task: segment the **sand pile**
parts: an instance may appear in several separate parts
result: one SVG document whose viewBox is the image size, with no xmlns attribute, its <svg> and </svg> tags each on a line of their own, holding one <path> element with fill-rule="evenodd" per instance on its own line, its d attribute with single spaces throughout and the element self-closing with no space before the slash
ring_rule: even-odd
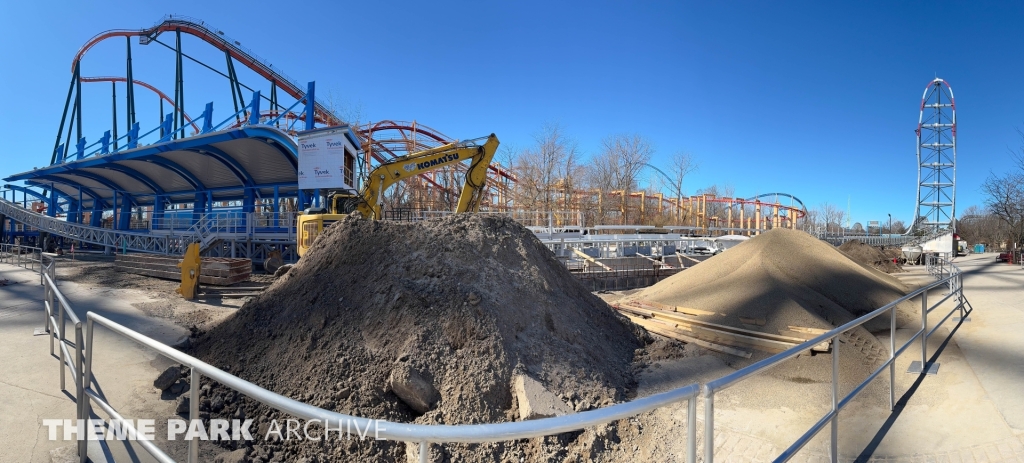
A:
<svg viewBox="0 0 1024 463">
<path fill-rule="evenodd" d="M 518 420 L 516 399 L 511 390 L 514 374 L 525 372 L 578 411 L 625 400 L 635 387 L 631 365 L 636 350 L 643 346 L 640 331 L 580 285 L 531 232 L 510 219 L 463 215 L 417 223 L 382 222 L 350 218 L 331 226 L 291 271 L 239 310 L 237 314 L 195 341 L 196 356 L 268 389 L 330 410 L 399 422 L 462 424 Z M 267 443 L 255 434 L 260 450 L 249 450 L 250 455 L 283 455 L 289 462 L 300 458 L 405 461 L 404 443 L 344 441 Z M 569 444 L 554 439 L 475 446 L 445 445 L 446 457 L 459 461 L 541 460 L 555 448 Z M 219 415 L 252 417 L 263 434 L 269 418 L 289 418 L 214 387 L 212 403 L 223 397 Z M 398 397 L 389 380 L 394 376 L 419 376 L 437 392 L 423 414 Z"/>
<path fill-rule="evenodd" d="M 864 265 L 869 266 L 886 273 L 891 273 L 900 272 L 901 268 L 894 263 L 892 257 L 888 256 L 881 250 L 873 246 L 865 244 L 858 240 L 850 240 L 837 248 L 846 254 L 852 259 Z"/>
<path fill-rule="evenodd" d="M 717 314 L 697 317 L 710 322 L 778 334 L 790 326 L 831 329 L 907 294 L 907 288 L 891 276 L 855 262 L 832 246 L 801 231 L 782 229 L 773 229 L 629 297 L 633 300 L 645 300 L 712 311 Z M 868 330 L 889 329 L 889 317 L 882 316 L 866 327 L 854 329 L 842 338 L 846 353 L 860 352 L 856 355 L 840 356 L 845 378 L 859 381 L 879 365 L 888 350 Z M 831 373 L 831 365 L 827 355 L 801 359 L 773 372 L 793 380 L 829 381 Z M 917 320 L 913 304 L 903 304 L 896 319 L 899 327 Z M 739 317 L 765 319 L 765 326 L 744 325 Z M 737 367 L 769 355 L 756 353 L 750 361 L 735 361 Z"/>
</svg>

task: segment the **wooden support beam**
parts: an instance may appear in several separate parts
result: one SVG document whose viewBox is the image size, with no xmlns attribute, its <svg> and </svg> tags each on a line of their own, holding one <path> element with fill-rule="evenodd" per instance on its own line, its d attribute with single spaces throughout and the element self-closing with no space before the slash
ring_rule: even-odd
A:
<svg viewBox="0 0 1024 463">
<path fill-rule="evenodd" d="M 641 306 L 647 306 L 656 309 L 666 311 L 677 312 L 695 316 L 715 315 L 715 312 L 678 306 L 668 305 L 652 301 L 640 300 L 638 301 L 630 301 Z"/>
<path fill-rule="evenodd" d="M 655 259 L 649 256 L 647 256 L 638 252 L 635 254 L 650 261 L 660 265 L 666 268 L 676 268 L 664 262 Z"/>
<path fill-rule="evenodd" d="M 582 258 L 587 261 L 595 264 L 609 271 L 614 271 L 612 268 L 598 261 L 590 256 L 575 248 L 569 248 L 576 254 Z"/>
<path fill-rule="evenodd" d="M 654 320 L 630 315 L 626 315 L 630 320 L 651 332 L 687 343 L 692 343 L 699 346 L 715 351 L 729 354 L 744 358 L 751 358 L 751 352 L 705 341 L 683 333 L 673 325 Z"/>
</svg>

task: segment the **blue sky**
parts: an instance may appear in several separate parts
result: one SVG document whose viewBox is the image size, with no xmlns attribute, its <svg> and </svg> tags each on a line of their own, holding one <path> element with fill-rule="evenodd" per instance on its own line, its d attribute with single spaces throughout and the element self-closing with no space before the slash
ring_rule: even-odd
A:
<svg viewBox="0 0 1024 463">
<path fill-rule="evenodd" d="M 280 3 L 182 2 L 5 2 L 0 20 L 0 174 L 7 175 L 48 164 L 69 81 L 71 59 L 82 44 L 102 30 L 147 28 L 169 13 L 198 17 L 223 30 L 300 82 L 316 80 L 319 93 L 331 90 L 368 120 L 416 120 L 458 139 L 497 133 L 504 144 L 526 147 L 544 123 L 559 123 L 586 153 L 596 153 L 605 135 L 637 132 L 650 138 L 658 149 L 652 164 L 663 165 L 678 150 L 691 152 L 701 166 L 685 185 L 688 192 L 714 184 L 731 186 L 742 198 L 779 190 L 800 197 L 810 208 L 827 201 L 845 208 L 849 199 L 853 221 L 911 219 L 916 193 L 915 129 L 922 90 L 937 75 L 951 83 L 958 103 L 958 210 L 984 202 L 978 187 L 989 173 L 1010 169 L 1009 149 L 1022 145 L 1016 129 L 1024 127 L 1024 87 L 1013 80 L 1024 74 L 1024 36 L 1019 33 L 1024 7 L 1012 2 L 373 2 Z M 215 100 L 218 118 L 229 116 L 230 91 L 225 81 L 191 63 L 185 63 L 186 111 L 198 114 L 206 102 Z M 174 55 L 157 45 L 141 46 L 133 44 L 134 76 L 173 94 Z M 92 142 L 110 127 L 110 85 L 93 84 L 85 88 L 85 136 Z M 124 75 L 124 40 L 97 45 L 83 60 L 83 76 Z M 223 70 L 224 57 L 199 41 L 186 36 L 183 50 Z M 138 111 L 144 130 L 156 124 L 157 108 L 143 104 Z M 243 82 L 258 84 L 256 76 L 240 70 Z"/>
</svg>

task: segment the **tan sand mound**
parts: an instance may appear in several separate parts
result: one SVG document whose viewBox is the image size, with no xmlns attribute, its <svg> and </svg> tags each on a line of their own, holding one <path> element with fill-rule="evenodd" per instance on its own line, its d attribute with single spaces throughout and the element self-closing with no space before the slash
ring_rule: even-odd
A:
<svg viewBox="0 0 1024 463">
<path fill-rule="evenodd" d="M 855 262 L 832 246 L 801 231 L 782 229 L 773 229 L 631 296 L 629 300 L 643 300 L 716 312 L 697 318 L 716 323 L 777 334 L 791 326 L 831 329 L 907 294 L 907 288 L 893 277 Z M 840 356 L 846 379 L 866 377 L 888 355 L 887 348 L 865 329 L 857 328 L 843 337 L 846 356 Z M 828 381 L 832 372 L 828 355 L 797 359 L 815 364 L 812 368 L 799 362 L 777 371 L 780 375 L 796 380 Z M 916 320 L 913 304 L 903 304 L 897 318 L 898 327 Z M 881 316 L 867 327 L 871 330 L 889 329 L 889 317 Z M 766 320 L 764 326 L 743 325 L 740 317 Z M 756 353 L 749 361 L 736 360 L 735 365 L 741 366 L 769 355 Z"/>
<path fill-rule="evenodd" d="M 850 258 L 863 265 L 871 267 L 886 273 L 895 273 L 903 270 L 893 262 L 892 257 L 887 256 L 883 251 L 873 246 L 863 243 L 858 240 L 851 240 L 838 247 L 838 249 L 848 255 Z"/>
<path fill-rule="evenodd" d="M 512 387 L 514 373 L 522 372 L 539 381 L 574 408 L 585 409 L 624 400 L 635 388 L 631 366 L 635 350 L 643 346 L 634 327 L 577 282 L 531 232 L 508 218 L 461 215 L 418 223 L 381 222 L 349 218 L 330 227 L 291 271 L 239 310 L 237 314 L 197 340 L 195 354 L 211 364 L 228 368 L 236 375 L 284 395 L 339 412 L 400 422 L 462 424 L 518 420 Z M 266 443 L 256 435 L 260 448 L 292 461 L 316 455 L 320 461 L 350 460 L 405 461 L 405 444 L 381 441 L 356 444 L 350 441 Z M 447 452 L 439 461 L 536 461 L 563 452 L 573 435 L 543 442 L 537 440 L 476 446 L 435 446 L 434 452 Z M 428 411 L 420 413 L 397 395 L 389 380 L 393 377 L 419 377 L 437 391 L 426 394 Z M 211 394 L 229 397 L 219 414 L 258 417 L 256 428 L 272 417 L 289 418 L 250 401 L 234 401 L 234 394 L 216 388 Z"/>
</svg>

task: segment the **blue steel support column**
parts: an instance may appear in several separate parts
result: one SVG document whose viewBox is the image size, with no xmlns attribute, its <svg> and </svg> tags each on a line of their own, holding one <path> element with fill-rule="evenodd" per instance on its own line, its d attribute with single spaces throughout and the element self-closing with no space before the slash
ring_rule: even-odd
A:
<svg viewBox="0 0 1024 463">
<path fill-rule="evenodd" d="M 260 113 L 260 93 L 258 90 L 253 93 L 253 98 L 251 104 L 251 109 L 249 121 L 248 120 L 249 125 L 255 125 L 259 123 Z"/>
<path fill-rule="evenodd" d="M 206 106 L 203 115 L 203 124 L 201 132 L 203 134 L 207 133 L 213 130 L 212 118 L 213 116 L 213 102 L 209 102 Z"/>
<path fill-rule="evenodd" d="M 127 105 L 126 112 L 127 112 L 126 121 L 129 128 L 137 121 L 136 119 L 133 70 L 131 48 L 131 38 L 126 36 L 127 44 L 127 50 L 126 93 Z"/>
<path fill-rule="evenodd" d="M 51 183 L 48 200 L 47 216 L 52 217 L 56 217 L 57 209 L 57 199 L 56 190 Z"/>
<path fill-rule="evenodd" d="M 101 225 L 102 214 L 103 210 L 100 201 L 94 198 L 92 212 L 91 211 L 90 224 L 88 224 L 92 227 L 100 227 Z"/>
<path fill-rule="evenodd" d="M 130 195 L 127 192 L 123 193 L 121 209 L 118 222 L 117 229 L 122 230 L 126 230 L 130 229 L 131 209 L 132 200 Z"/>
<path fill-rule="evenodd" d="M 77 81 L 79 62 L 75 62 L 74 68 L 71 82 L 66 100 L 65 105 L 57 135 L 55 142 L 54 152 L 51 158 L 51 165 L 55 164 L 63 155 L 58 154 L 58 149 L 66 120 L 68 114 L 67 113 L 71 102 L 71 98 L 75 88 L 75 82 Z"/>
<path fill-rule="evenodd" d="M 78 140 L 76 147 L 76 159 L 78 160 L 82 159 L 84 155 L 84 151 L 86 144 L 86 139 L 83 137 Z"/>
<path fill-rule="evenodd" d="M 251 213 L 255 211 L 255 192 L 253 188 L 245 188 L 243 194 L 243 212 L 247 213 Z"/>
<path fill-rule="evenodd" d="M 208 196 L 206 204 L 206 211 L 207 213 L 211 213 L 213 212 L 214 202 L 214 196 L 213 191 L 209 191 L 207 192 Z"/>
<path fill-rule="evenodd" d="M 176 116 L 174 122 L 174 129 L 176 130 L 180 127 L 184 127 L 185 123 L 184 119 L 183 70 L 182 64 L 181 41 L 180 28 L 175 30 L 176 36 L 176 46 L 175 50 L 176 60 L 176 80 L 175 103 L 175 112 Z M 175 135 L 174 139 L 178 139 L 177 135 Z"/>
<path fill-rule="evenodd" d="M 274 185 L 273 208 L 274 218 L 273 227 L 279 227 L 279 217 L 280 205 L 279 186 Z"/>
<path fill-rule="evenodd" d="M 76 77 L 76 106 L 77 110 L 76 117 L 76 139 L 83 139 L 82 130 L 82 115 L 81 90 L 81 78 L 80 73 Z"/>
<path fill-rule="evenodd" d="M 77 219 L 76 223 L 82 223 L 83 219 L 83 211 L 82 192 L 81 188 L 78 188 L 78 201 L 77 206 L 78 212 Z M 94 202 L 99 202 L 95 199 L 94 197 Z"/>
<path fill-rule="evenodd" d="M 164 200 L 162 196 L 157 195 L 154 199 L 153 213 L 151 220 L 151 228 L 155 229 L 159 229 L 162 224 L 165 208 L 164 204 Z"/>
<path fill-rule="evenodd" d="M 193 223 L 198 222 L 202 215 L 206 209 L 206 200 L 207 196 L 205 191 L 201 191 L 195 193 L 195 199 L 193 207 Z"/>
<path fill-rule="evenodd" d="M 249 220 L 255 210 L 255 189 L 247 187 L 243 191 L 243 206 L 242 210 L 244 215 L 242 223 L 244 224 L 244 228 L 248 230 Z"/>
<path fill-rule="evenodd" d="M 313 82 L 309 82 L 306 97 L 306 130 L 311 130 L 314 128 L 315 116 L 315 81 Z"/>
</svg>

